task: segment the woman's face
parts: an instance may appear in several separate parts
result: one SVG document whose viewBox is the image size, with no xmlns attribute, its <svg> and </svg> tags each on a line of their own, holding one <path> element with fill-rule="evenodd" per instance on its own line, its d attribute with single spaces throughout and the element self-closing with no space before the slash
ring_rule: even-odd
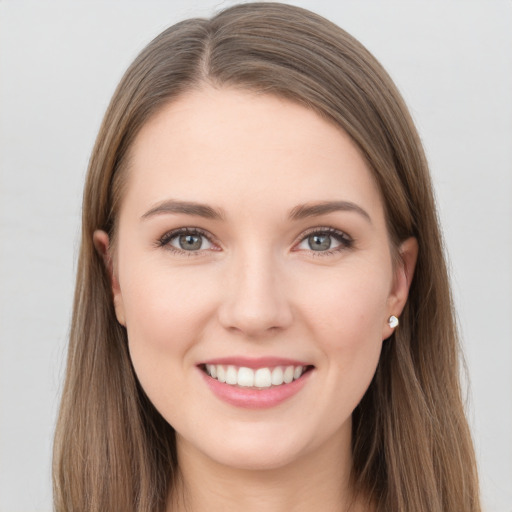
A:
<svg viewBox="0 0 512 512">
<path fill-rule="evenodd" d="M 406 267 L 393 268 L 381 197 L 366 164 L 347 134 L 312 111 L 274 96 L 207 87 L 188 93 L 166 106 L 142 128 L 132 148 L 125 193 L 120 210 L 114 261 L 113 293 L 118 320 L 126 326 L 133 365 L 141 384 L 153 404 L 177 432 L 178 445 L 218 463 L 247 468 L 276 468 L 312 454 L 321 448 L 343 446 L 350 442 L 351 414 L 365 392 L 375 372 L 383 340 L 393 332 L 386 322 L 391 314 L 398 316 L 405 302 L 410 275 Z M 404 261 L 413 261 L 414 245 L 410 240 L 402 246 Z M 94 234 L 97 247 L 106 252 L 109 243 L 104 232 Z"/>
</svg>

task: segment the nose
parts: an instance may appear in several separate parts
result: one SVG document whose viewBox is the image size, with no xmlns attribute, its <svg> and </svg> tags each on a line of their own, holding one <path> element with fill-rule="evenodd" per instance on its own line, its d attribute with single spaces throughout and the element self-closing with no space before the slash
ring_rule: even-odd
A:
<svg viewBox="0 0 512 512">
<path fill-rule="evenodd" d="M 283 273 L 271 255 L 251 254 L 235 259 L 226 271 L 226 277 L 222 303 L 219 307 L 218 312 L 219 321 L 227 330 L 240 333 L 251 338 L 261 337 L 288 328 L 293 318 L 291 305 L 287 295 L 287 288 L 283 278 Z"/>
</svg>

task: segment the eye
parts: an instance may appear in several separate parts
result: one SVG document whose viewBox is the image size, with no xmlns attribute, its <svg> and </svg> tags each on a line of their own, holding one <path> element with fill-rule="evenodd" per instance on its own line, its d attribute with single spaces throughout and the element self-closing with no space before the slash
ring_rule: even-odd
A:
<svg viewBox="0 0 512 512">
<path fill-rule="evenodd" d="M 165 246 L 178 252 L 197 252 L 214 248 L 212 243 L 206 234 L 197 229 L 184 228 L 182 229 L 176 230 L 166 234 L 160 239 L 159 244 L 161 246 Z"/>
<path fill-rule="evenodd" d="M 189 251 L 193 251 L 210 248 L 211 246 L 210 242 L 202 235 L 188 234 L 182 234 L 176 236 L 170 241 L 170 245 L 179 249 Z"/>
<path fill-rule="evenodd" d="M 321 229 L 317 229 L 307 234 L 296 247 L 297 250 L 304 250 L 330 254 L 351 247 L 353 243 L 352 239 L 343 232 L 330 228 Z"/>
</svg>

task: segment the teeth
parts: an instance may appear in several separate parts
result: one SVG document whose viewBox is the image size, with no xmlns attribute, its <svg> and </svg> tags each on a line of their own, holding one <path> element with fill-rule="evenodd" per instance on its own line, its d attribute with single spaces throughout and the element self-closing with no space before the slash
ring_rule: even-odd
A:
<svg viewBox="0 0 512 512">
<path fill-rule="evenodd" d="M 271 372 L 269 368 L 263 368 L 256 370 L 255 374 L 254 383 L 255 387 L 262 388 L 267 388 L 271 386 Z"/>
<path fill-rule="evenodd" d="M 246 367 L 238 367 L 231 365 L 216 365 L 206 364 L 206 371 L 207 374 L 220 382 L 243 387 L 254 387 L 262 389 L 289 383 L 301 377 L 306 367 L 300 366 L 287 366 L 285 367 L 279 366 L 272 368 L 265 367 L 254 370 Z"/>
<path fill-rule="evenodd" d="M 238 373 L 235 367 L 230 365 L 227 369 L 226 374 L 226 383 L 229 384 L 234 385 L 238 383 Z"/>
<path fill-rule="evenodd" d="M 279 385 L 283 384 L 284 380 L 283 375 L 283 369 L 280 367 L 276 367 L 272 372 L 272 376 L 271 381 L 272 385 Z"/>
<path fill-rule="evenodd" d="M 206 373 L 214 378 L 217 378 L 217 367 L 214 365 L 207 364 L 206 367 Z"/>
<path fill-rule="evenodd" d="M 226 373 L 224 367 L 219 365 L 219 366 L 216 367 L 217 380 L 222 383 L 226 382 Z M 213 378 L 213 374 L 209 374 L 212 376 Z"/>
<path fill-rule="evenodd" d="M 294 367 L 292 366 L 287 366 L 284 372 L 284 381 L 285 383 L 289 383 L 293 381 L 294 375 Z"/>
<path fill-rule="evenodd" d="M 250 387 L 254 386 L 254 382 L 255 378 L 254 372 L 252 369 L 244 367 L 240 367 L 238 371 L 238 385 L 244 387 Z"/>
</svg>

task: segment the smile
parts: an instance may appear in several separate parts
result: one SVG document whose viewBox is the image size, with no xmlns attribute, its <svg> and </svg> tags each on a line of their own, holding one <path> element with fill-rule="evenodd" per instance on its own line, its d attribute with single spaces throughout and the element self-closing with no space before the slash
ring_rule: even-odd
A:
<svg viewBox="0 0 512 512">
<path fill-rule="evenodd" d="M 233 365 L 211 364 L 206 364 L 203 368 L 207 375 L 218 381 L 232 386 L 236 386 L 248 388 L 265 389 L 291 383 L 295 380 L 299 379 L 311 366 L 294 366 L 293 365 L 269 367 L 263 367 L 254 369 L 242 366 L 238 367 Z"/>
<path fill-rule="evenodd" d="M 277 358 L 267 358 L 251 359 L 236 357 L 213 360 L 197 365 L 204 382 L 214 395 L 220 400 L 238 408 L 249 409 L 265 409 L 274 407 L 286 401 L 299 394 L 314 373 L 315 366 L 303 362 Z"/>
</svg>

